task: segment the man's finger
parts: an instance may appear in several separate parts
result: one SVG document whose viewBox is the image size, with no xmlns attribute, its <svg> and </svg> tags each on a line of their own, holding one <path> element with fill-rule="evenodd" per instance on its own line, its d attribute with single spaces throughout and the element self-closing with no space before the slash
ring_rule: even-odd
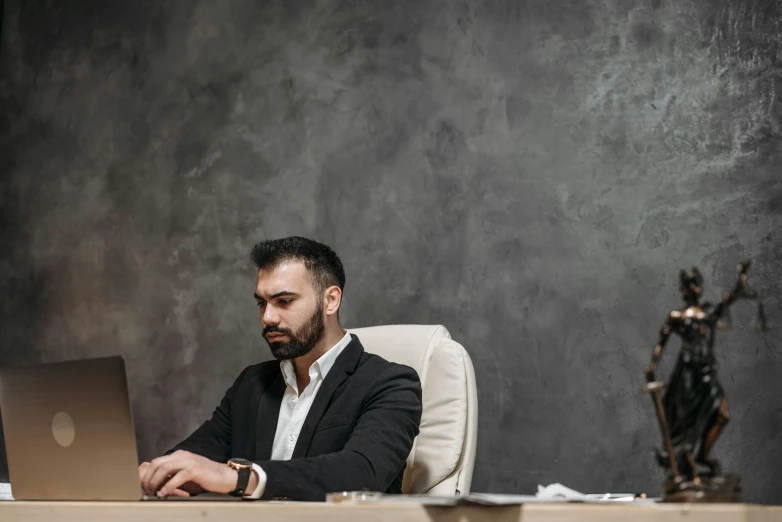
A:
<svg viewBox="0 0 782 522">
<path fill-rule="evenodd" d="M 142 489 L 145 494 L 150 495 L 149 486 L 149 481 L 154 473 L 156 468 L 155 464 L 151 463 L 142 470 L 139 470 L 141 478 L 141 485 Z"/>
<path fill-rule="evenodd" d="M 198 479 L 198 468 L 193 467 L 191 468 L 183 469 L 174 474 L 160 489 L 159 493 L 163 496 L 171 495 L 185 483 L 192 481 L 197 483 Z"/>
<path fill-rule="evenodd" d="M 164 496 L 169 497 L 191 497 L 190 493 L 184 490 L 180 489 L 177 489 L 172 493 Z M 164 495 L 160 492 L 159 491 L 157 496 L 163 497 Z"/>
<path fill-rule="evenodd" d="M 181 489 L 175 489 L 172 494 L 171 492 L 170 494 L 164 496 L 170 497 L 189 497 L 191 493 L 189 493 L 183 489 L 179 488 Z M 161 497 L 165 495 L 159 491 Z"/>
<path fill-rule="evenodd" d="M 148 479 L 146 487 L 151 493 L 147 494 L 153 494 L 161 489 L 162 485 L 168 481 L 170 477 L 183 469 L 187 468 L 190 464 L 189 460 L 185 459 L 172 459 L 164 462 L 156 468 L 150 476 L 148 472 Z"/>
<path fill-rule="evenodd" d="M 141 465 L 139 470 L 141 478 L 141 483 L 142 491 L 147 495 L 155 495 L 165 481 L 173 474 L 180 469 L 188 466 L 180 463 L 187 461 L 192 461 L 197 459 L 196 455 L 190 452 L 182 450 L 177 450 L 171 454 L 159 457 L 154 459 L 145 466 L 142 473 Z M 179 462 L 180 465 L 171 471 L 171 462 Z M 167 471 L 160 471 L 163 466 L 166 466 Z"/>
<path fill-rule="evenodd" d="M 149 466 L 146 466 L 143 472 L 141 479 L 141 483 L 142 489 L 146 495 L 151 495 L 155 493 L 151 488 L 151 481 L 160 464 L 155 459 L 151 462 Z"/>
<path fill-rule="evenodd" d="M 149 480 L 149 488 L 153 493 L 159 491 L 168 480 L 180 470 L 187 468 L 187 463 L 180 461 L 171 461 L 165 463 L 158 467 L 158 468 Z"/>
<path fill-rule="evenodd" d="M 151 488 L 151 481 L 160 466 L 171 460 L 173 456 L 163 456 L 152 460 L 145 468 L 141 480 L 142 489 L 146 495 L 154 495 L 155 490 Z"/>
</svg>

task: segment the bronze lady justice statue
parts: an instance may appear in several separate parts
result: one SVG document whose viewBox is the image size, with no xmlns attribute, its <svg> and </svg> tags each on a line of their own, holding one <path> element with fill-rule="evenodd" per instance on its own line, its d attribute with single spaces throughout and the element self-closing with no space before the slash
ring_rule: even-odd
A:
<svg viewBox="0 0 782 522">
<path fill-rule="evenodd" d="M 647 385 L 645 390 L 652 394 L 663 437 L 664 449 L 657 452 L 658 463 L 670 472 L 664 485 L 663 501 L 740 501 L 741 493 L 739 478 L 735 476 L 721 476 L 718 462 L 709 458 L 711 449 L 730 417 L 726 398 L 717 377 L 717 365 L 714 355 L 715 330 L 724 327 L 729 307 L 738 300 L 747 299 L 758 300 L 759 321 L 764 329 L 766 325 L 758 293 L 747 285 L 749 262 L 740 263 L 738 280 L 732 291 L 726 292 L 716 307 L 706 302 L 700 303 L 703 279 L 697 267 L 680 273 L 680 290 L 685 303 L 683 308 L 671 311 L 660 332 L 659 340 L 654 349 L 650 365 L 645 370 Z M 664 395 L 660 396 L 664 383 L 656 381 L 655 370 L 671 332 L 682 338 L 682 347 Z"/>
</svg>

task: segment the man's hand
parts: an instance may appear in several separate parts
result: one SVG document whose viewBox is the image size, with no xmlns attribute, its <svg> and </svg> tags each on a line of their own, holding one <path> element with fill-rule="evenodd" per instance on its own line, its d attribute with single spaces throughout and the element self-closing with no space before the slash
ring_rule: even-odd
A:
<svg viewBox="0 0 782 522">
<path fill-rule="evenodd" d="M 222 463 L 215 462 L 202 456 L 180 450 L 169 455 L 157 458 L 148 463 L 142 463 L 139 467 L 139 473 L 143 492 L 147 495 L 170 496 L 187 496 L 207 491 L 215 493 L 229 493 L 235 489 L 238 478 L 237 471 Z"/>
<path fill-rule="evenodd" d="M 191 495 L 198 494 L 204 492 L 200 487 L 194 484 L 190 483 L 185 485 L 178 489 L 173 492 L 171 496 L 175 496 L 188 497 Z M 140 481 L 143 481 L 146 471 L 152 463 L 148 462 L 143 462 L 139 467 L 139 475 Z"/>
</svg>

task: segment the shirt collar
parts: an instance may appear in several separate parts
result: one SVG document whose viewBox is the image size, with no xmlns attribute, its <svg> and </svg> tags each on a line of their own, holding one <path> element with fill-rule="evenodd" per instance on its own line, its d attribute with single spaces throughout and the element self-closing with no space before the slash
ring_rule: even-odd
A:
<svg viewBox="0 0 782 522">
<path fill-rule="evenodd" d="M 320 358 L 313 362 L 309 369 L 310 379 L 314 377 L 313 372 L 318 372 L 323 380 L 334 365 L 337 358 L 352 340 L 350 334 L 346 331 L 344 336 L 332 347 L 323 354 Z M 296 378 L 293 364 L 291 360 L 286 360 L 280 362 L 280 368 L 287 385 L 291 386 L 296 390 Z"/>
</svg>

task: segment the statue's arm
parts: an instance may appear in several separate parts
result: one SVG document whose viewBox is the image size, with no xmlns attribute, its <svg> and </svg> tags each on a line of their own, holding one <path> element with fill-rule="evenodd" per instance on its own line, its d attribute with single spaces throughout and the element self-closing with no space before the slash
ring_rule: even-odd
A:
<svg viewBox="0 0 782 522">
<path fill-rule="evenodd" d="M 668 317 L 665 323 L 659 333 L 658 342 L 654 348 L 650 364 L 645 370 L 646 380 L 650 383 L 655 381 L 655 371 L 671 332 L 673 319 L 673 313 L 668 316 Z"/>
<path fill-rule="evenodd" d="M 736 284 L 732 290 L 724 293 L 721 301 L 715 308 L 714 315 L 717 320 L 721 319 L 725 314 L 730 306 L 738 300 L 743 299 L 758 299 L 758 293 L 747 284 L 748 272 L 750 264 L 747 260 L 739 265 L 739 275 Z"/>
</svg>

